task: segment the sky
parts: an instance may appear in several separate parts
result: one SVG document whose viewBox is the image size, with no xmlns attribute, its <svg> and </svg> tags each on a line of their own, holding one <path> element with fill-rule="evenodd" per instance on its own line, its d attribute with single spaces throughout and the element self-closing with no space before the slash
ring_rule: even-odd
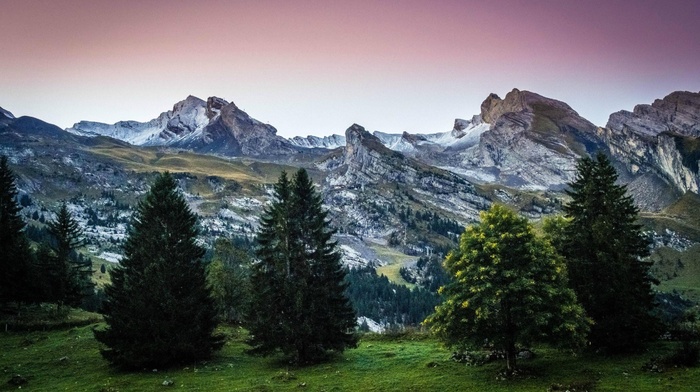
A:
<svg viewBox="0 0 700 392">
<path fill-rule="evenodd" d="M 155 0 L 0 0 L 0 106 L 18 116 L 29 115 L 65 128 L 82 119 L 110 123 L 122 120 L 149 121 L 190 95 L 204 99 L 214 95 L 234 103 L 256 119 L 274 125 L 281 136 L 342 134 L 354 122 L 372 131 L 422 133 L 450 131 L 456 118 L 471 119 L 490 92 L 502 97 L 513 88 L 530 91 L 565 102 L 596 125 L 604 126 L 610 114 L 659 99 L 676 90 L 700 91 L 700 0 L 481 0 L 377 1 Z"/>
</svg>

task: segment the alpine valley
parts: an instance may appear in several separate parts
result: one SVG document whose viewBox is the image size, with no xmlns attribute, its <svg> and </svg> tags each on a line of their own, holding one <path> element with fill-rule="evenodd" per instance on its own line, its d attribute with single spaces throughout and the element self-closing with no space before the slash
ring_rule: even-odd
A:
<svg viewBox="0 0 700 392">
<path fill-rule="evenodd" d="M 296 137 L 289 139 L 278 136 L 274 127 L 254 119 L 231 102 L 213 96 L 205 100 L 190 96 L 148 122 L 122 121 L 112 124 L 81 121 L 64 130 L 35 118 L 15 116 L 0 107 L 0 155 L 6 155 L 17 178 L 24 215 L 31 231 L 53 218 L 59 202 L 64 200 L 83 226 L 88 245 L 84 252 L 103 262 L 119 262 L 121 243 L 134 206 L 151 184 L 156 172 L 167 170 L 174 173 L 191 207 L 200 217 L 202 241 L 210 246 L 220 236 L 251 242 L 258 219 L 281 172 L 305 167 L 322 193 L 346 263 L 350 267 L 371 267 L 398 284 L 423 286 L 433 278 L 420 256 L 434 256 L 437 261 L 455 246 L 464 226 L 478 219 L 478 213 L 494 203 L 505 203 L 534 221 L 560 212 L 567 199 L 564 189 L 575 178 L 577 159 L 601 151 L 610 157 L 642 212 L 642 221 L 654 241 L 654 273 L 661 282 L 658 287 L 662 300 L 672 305 L 700 301 L 700 92 L 675 92 L 650 104 L 638 104 L 632 112 L 622 111 L 611 114 L 605 127 L 596 126 L 563 102 L 515 88 L 502 98 L 491 93 L 478 108 L 467 109 L 464 119 L 455 119 L 453 129 L 430 134 L 369 132 L 359 124 L 350 124 L 344 135 Z M 376 330 L 387 320 L 366 320 Z"/>
</svg>

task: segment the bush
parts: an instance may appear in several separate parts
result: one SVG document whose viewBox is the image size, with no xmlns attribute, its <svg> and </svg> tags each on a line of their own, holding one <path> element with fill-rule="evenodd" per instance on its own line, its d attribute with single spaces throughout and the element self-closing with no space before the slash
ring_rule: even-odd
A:
<svg viewBox="0 0 700 392">
<path fill-rule="evenodd" d="M 665 358 L 664 362 L 671 365 L 686 367 L 693 367 L 697 365 L 700 359 L 700 343 L 693 341 L 682 341 L 679 347 L 671 354 Z"/>
</svg>

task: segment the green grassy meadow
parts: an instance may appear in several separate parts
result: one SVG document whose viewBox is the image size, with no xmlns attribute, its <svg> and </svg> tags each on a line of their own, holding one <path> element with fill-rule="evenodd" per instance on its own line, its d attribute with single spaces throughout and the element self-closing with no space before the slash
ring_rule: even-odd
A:
<svg viewBox="0 0 700 392">
<path fill-rule="evenodd" d="M 567 389 L 605 391 L 696 391 L 700 378 L 700 368 L 670 368 L 659 374 L 646 371 L 641 368 L 651 357 L 664 355 L 672 350 L 674 343 L 656 343 L 648 352 L 628 357 L 603 357 L 588 355 L 574 356 L 545 347 L 535 348 L 536 359 L 519 361 L 524 374 L 514 379 L 501 378 L 502 363 L 491 363 L 481 366 L 468 366 L 450 360 L 451 352 L 427 335 L 415 334 L 387 336 L 366 334 L 360 341 L 359 348 L 347 351 L 326 363 L 301 368 L 289 367 L 279 358 L 259 358 L 245 354 L 245 330 L 226 327 L 220 331 L 229 336 L 225 347 L 208 362 L 187 364 L 174 369 L 147 369 L 137 372 L 122 372 L 110 367 L 100 356 L 98 344 L 92 336 L 92 329 L 102 324 L 94 323 L 89 325 L 48 331 L 16 332 L 0 332 L 0 391 L 18 390 L 17 386 L 6 383 L 17 373 L 29 381 L 20 389 L 32 391 L 155 391 L 159 390 L 216 391 L 521 391 L 563 390 Z"/>
</svg>

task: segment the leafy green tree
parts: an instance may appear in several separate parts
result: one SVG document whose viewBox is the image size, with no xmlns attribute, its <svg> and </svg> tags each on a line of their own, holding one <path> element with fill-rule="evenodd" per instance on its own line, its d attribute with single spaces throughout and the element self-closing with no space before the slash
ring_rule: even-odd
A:
<svg viewBox="0 0 700 392">
<path fill-rule="evenodd" d="M 439 290 L 446 299 L 425 322 L 447 345 L 464 349 L 479 349 L 487 342 L 494 347 L 505 351 L 507 368 L 511 372 L 516 364 L 517 345 L 529 345 L 534 342 L 545 342 L 565 347 L 579 348 L 584 344 L 589 327 L 589 322 L 573 291 L 567 287 L 567 278 L 565 264 L 549 242 L 535 235 L 533 228 L 525 218 L 520 217 L 505 207 L 494 204 L 489 211 L 481 213 L 481 223 L 469 226 L 461 237 L 459 248 L 449 253 L 444 262 L 445 268 L 452 277 L 452 281 Z"/>
<path fill-rule="evenodd" d="M 159 367 L 205 359 L 224 344 L 222 338 L 213 334 L 216 324 L 216 310 L 207 285 L 202 258 L 205 252 L 197 243 L 197 217 L 190 209 L 177 188 L 177 183 L 168 172 L 157 177 L 150 191 L 138 205 L 124 245 L 124 257 L 116 268 L 111 269 L 111 284 L 105 288 L 106 301 L 103 308 L 107 329 L 94 331 L 96 339 L 107 347 L 101 350 L 102 355 L 113 364 L 125 368 Z"/>
<path fill-rule="evenodd" d="M 250 284 L 250 273 L 251 259 L 247 253 L 237 248 L 227 239 L 220 238 L 215 242 L 213 259 L 207 268 L 207 280 L 212 292 L 212 296 L 215 302 L 217 311 L 222 320 L 231 323 L 242 323 L 250 302 L 251 291 Z"/>
<path fill-rule="evenodd" d="M 17 191 L 14 174 L 9 167 L 6 156 L 1 156 L 0 161 L 0 303 L 19 302 L 26 302 L 34 299 L 34 288 L 31 284 L 32 279 L 32 252 L 24 232 L 25 224 L 20 215 L 20 207 L 17 202 Z"/>
<path fill-rule="evenodd" d="M 341 352 L 347 348 L 356 347 L 357 339 L 354 330 L 356 323 L 355 313 L 345 294 L 346 284 L 344 279 L 346 273 L 341 264 L 341 257 L 337 250 L 337 245 L 331 238 L 333 233 L 326 218 L 327 214 L 322 208 L 322 200 L 304 169 L 299 169 L 291 183 L 284 172 L 275 186 L 275 200 L 265 211 L 261 218 L 256 255 L 259 260 L 254 267 L 251 281 L 254 288 L 254 293 L 249 321 L 251 353 L 268 355 L 280 350 L 297 363 L 307 363 L 320 360 L 330 351 Z"/>
<path fill-rule="evenodd" d="M 570 221 L 561 215 L 555 215 L 543 219 L 542 230 L 544 234 L 544 238 L 552 244 L 557 251 L 561 251 L 566 240 L 566 231 Z"/>
<path fill-rule="evenodd" d="M 617 173 L 606 156 L 601 153 L 594 158 L 584 158 L 578 163 L 578 175 L 567 192 L 572 201 L 563 207 L 570 222 L 566 227 L 561 252 L 567 260 L 571 285 L 588 314 L 594 321 L 590 337 L 592 346 L 620 352 L 639 349 L 641 344 L 658 336 L 657 321 L 652 314 L 654 308 L 653 279 L 649 273 L 650 263 L 641 259 L 649 254 L 649 242 L 638 222 L 638 210 L 631 197 L 626 195 L 626 186 L 616 184 Z"/>
<path fill-rule="evenodd" d="M 83 233 L 78 223 L 67 209 L 65 202 L 59 210 L 55 219 L 47 224 L 48 230 L 52 237 L 51 247 L 52 253 L 44 256 L 39 262 L 43 264 L 45 276 L 45 281 L 46 300 L 57 303 L 60 309 L 63 304 L 74 306 L 79 305 L 84 297 L 90 295 L 94 286 L 91 281 L 92 265 L 89 259 L 84 262 L 75 251 L 84 244 Z"/>
</svg>

